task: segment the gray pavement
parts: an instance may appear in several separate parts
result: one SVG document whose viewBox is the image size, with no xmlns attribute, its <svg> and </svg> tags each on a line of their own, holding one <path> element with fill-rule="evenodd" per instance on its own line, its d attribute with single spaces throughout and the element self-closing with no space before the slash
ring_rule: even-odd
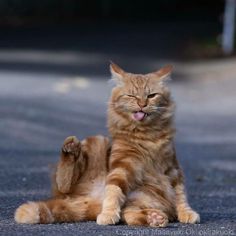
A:
<svg viewBox="0 0 236 236">
<path fill-rule="evenodd" d="M 14 222 L 13 215 L 16 208 L 22 203 L 29 200 L 38 200 L 50 197 L 50 170 L 58 159 L 60 146 L 66 136 L 75 135 L 81 139 L 87 136 L 95 134 L 107 134 L 106 125 L 106 108 L 111 86 L 108 82 L 108 71 L 105 71 L 107 61 L 112 54 L 103 55 L 103 59 L 90 53 L 83 53 L 71 51 L 61 51 L 57 53 L 43 50 L 0 50 L 0 188 L 0 235 L 105 235 L 236 235 L 236 145 L 236 101 L 235 97 L 236 79 L 236 59 L 208 62 L 187 62 L 151 59 L 147 62 L 145 57 L 136 60 L 136 54 L 125 61 L 126 68 L 129 69 L 129 60 L 131 60 L 130 68 L 134 71 L 135 60 L 141 65 L 143 59 L 145 71 L 171 61 L 175 66 L 175 73 L 170 84 L 177 104 L 176 119 L 177 134 L 176 139 L 178 158 L 184 170 L 186 177 L 187 190 L 192 207 L 201 214 L 202 224 L 192 225 L 172 223 L 165 229 L 155 229 L 147 227 L 130 227 L 122 225 L 112 226 L 99 226 L 94 222 L 88 222 L 68 224 L 34 225 L 19 225 Z M 104 73 L 99 69 L 98 73 L 83 72 L 69 73 L 55 69 L 67 63 L 84 65 L 96 64 L 97 59 L 104 68 Z M 29 70 L 22 68 L 22 62 L 38 65 L 42 63 L 57 66 L 48 70 L 44 68 Z M 12 66 L 6 67 L 5 59 Z M 20 66 L 13 67 L 18 61 Z"/>
</svg>

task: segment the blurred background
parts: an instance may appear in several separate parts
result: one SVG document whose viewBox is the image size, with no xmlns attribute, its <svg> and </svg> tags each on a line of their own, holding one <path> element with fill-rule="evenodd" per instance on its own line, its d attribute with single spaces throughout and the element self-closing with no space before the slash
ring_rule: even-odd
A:
<svg viewBox="0 0 236 236">
<path fill-rule="evenodd" d="M 24 201 L 44 198 L 50 196 L 49 165 L 55 163 L 58 159 L 61 144 L 66 136 L 75 135 L 81 139 L 94 134 L 107 134 L 106 123 L 106 107 L 112 85 L 108 83 L 109 77 L 109 60 L 113 61 L 129 72 L 140 73 L 147 73 L 158 69 L 165 64 L 173 64 L 175 69 L 170 84 L 173 96 L 177 104 L 176 117 L 177 136 L 176 141 L 178 156 L 186 174 L 190 203 L 201 213 L 204 224 L 200 226 L 212 229 L 223 226 L 231 227 L 235 218 L 236 174 L 235 148 L 236 136 L 236 108 L 235 91 L 236 85 L 235 8 L 236 0 L 149 0 L 145 1 L 77 0 L 42 0 L 38 1 L 24 0 L 0 0 L 0 168 L 0 211 L 5 213 L 0 215 L 1 227 L 9 233 L 9 225 L 13 224 L 12 216 L 16 206 Z M 23 229 L 16 225 L 12 230 Z"/>
<path fill-rule="evenodd" d="M 146 2 L 138 0 L 134 3 L 130 1 L 93 0 L 46 0 L 36 1 L 26 0 L 22 1 L 14 0 L 2 0 L 0 4 L 1 50 L 1 66 L 6 69 L 57 72 L 68 74 L 108 74 L 107 63 L 110 59 L 131 64 L 128 68 L 134 69 L 138 72 L 144 72 L 152 69 L 152 63 L 156 60 L 174 59 L 183 60 L 218 58 L 224 56 L 223 40 L 225 0 L 218 0 L 213 2 L 209 0 L 196 1 L 180 0 L 162 0 L 154 1 L 150 0 Z M 229 53 L 224 53 L 233 55 L 236 51 L 232 49 Z"/>
</svg>

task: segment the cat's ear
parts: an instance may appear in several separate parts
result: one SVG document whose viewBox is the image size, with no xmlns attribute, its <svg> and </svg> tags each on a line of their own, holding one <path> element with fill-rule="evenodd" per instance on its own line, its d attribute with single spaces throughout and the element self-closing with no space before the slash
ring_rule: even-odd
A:
<svg viewBox="0 0 236 236">
<path fill-rule="evenodd" d="M 112 80 L 116 82 L 117 85 L 123 85 L 125 80 L 124 75 L 125 75 L 125 71 L 122 69 L 116 64 L 112 62 L 110 62 L 110 69 L 112 77 Z"/>
<path fill-rule="evenodd" d="M 152 73 L 156 78 L 162 82 L 168 79 L 169 79 L 170 76 L 172 72 L 173 68 L 173 66 L 171 65 L 167 65 L 161 68 L 161 69 L 157 71 Z"/>
</svg>

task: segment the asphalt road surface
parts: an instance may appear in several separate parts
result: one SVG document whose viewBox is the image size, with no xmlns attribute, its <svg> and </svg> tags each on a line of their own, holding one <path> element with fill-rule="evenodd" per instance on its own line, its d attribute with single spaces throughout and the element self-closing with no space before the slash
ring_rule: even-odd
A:
<svg viewBox="0 0 236 236">
<path fill-rule="evenodd" d="M 50 169 L 58 160 L 60 147 L 65 137 L 75 135 L 80 139 L 95 134 L 107 134 L 106 125 L 106 108 L 111 86 L 108 82 L 108 71 L 90 73 L 60 73 L 55 70 L 43 70 L 39 69 L 41 59 L 46 64 L 56 64 L 59 69 L 61 64 L 67 61 L 77 63 L 84 67 L 80 60 L 87 58 L 92 61 L 101 60 L 96 55 L 64 52 L 57 54 L 46 51 L 22 51 L 1 50 L 0 55 L 0 202 L 0 235 L 69 235 L 95 235 L 104 236 L 119 235 L 123 236 L 134 235 L 236 235 L 236 120 L 236 101 L 235 97 L 236 79 L 235 59 L 221 61 L 185 64 L 175 61 L 176 71 L 170 84 L 177 104 L 176 119 L 177 130 L 176 141 L 178 158 L 184 170 L 186 177 L 187 190 L 191 206 L 201 214 L 201 223 L 194 225 L 171 223 L 167 228 L 133 227 L 123 225 L 109 226 L 99 226 L 94 222 L 88 222 L 68 224 L 30 225 L 21 225 L 14 222 L 14 211 L 18 206 L 26 201 L 38 200 L 50 197 Z M 26 70 L 25 62 L 36 65 L 38 70 Z M 151 68 L 160 62 L 152 61 Z M 131 67 L 135 67 L 133 61 Z"/>
</svg>

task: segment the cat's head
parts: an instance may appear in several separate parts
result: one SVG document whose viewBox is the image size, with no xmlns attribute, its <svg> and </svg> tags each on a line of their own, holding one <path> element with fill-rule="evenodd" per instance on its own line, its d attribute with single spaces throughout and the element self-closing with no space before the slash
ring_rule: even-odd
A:
<svg viewBox="0 0 236 236">
<path fill-rule="evenodd" d="M 116 85 L 113 89 L 110 101 L 110 110 L 112 110 L 113 115 L 117 114 L 121 118 L 128 120 L 137 124 L 147 124 L 160 118 L 166 115 L 164 113 L 170 113 L 169 109 L 172 104 L 170 100 L 170 94 L 169 90 L 166 85 L 165 80 L 167 80 L 171 73 L 173 68 L 171 65 L 168 65 L 155 72 L 146 74 L 137 74 L 127 73 L 117 65 L 111 62 L 110 68 L 113 80 L 115 81 Z"/>
</svg>

